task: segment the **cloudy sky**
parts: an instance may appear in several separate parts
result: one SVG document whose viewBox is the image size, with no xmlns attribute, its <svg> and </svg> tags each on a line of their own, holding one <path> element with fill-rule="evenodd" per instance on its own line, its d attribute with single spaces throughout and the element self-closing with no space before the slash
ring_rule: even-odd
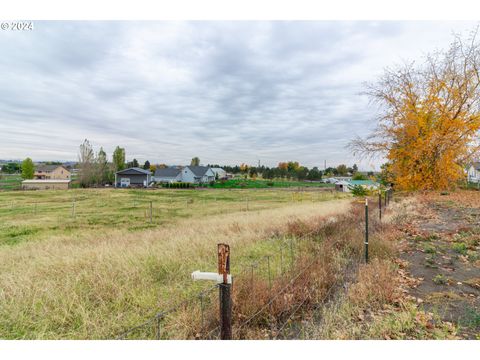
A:
<svg viewBox="0 0 480 360">
<path fill-rule="evenodd" d="M 28 156 L 36 160 L 77 160 L 78 145 L 87 137 L 97 151 L 102 145 L 110 157 L 116 144 L 126 148 L 127 159 L 148 160 L 153 163 L 186 164 L 196 155 L 203 163 L 235 164 L 242 163 L 274 165 L 280 161 L 296 160 L 305 165 L 322 167 L 326 159 L 327 166 L 355 162 L 365 169 L 376 168 L 381 161 L 363 162 L 353 158 L 344 147 L 355 135 L 365 136 L 374 125 L 377 109 L 361 92 L 365 82 L 375 81 L 385 67 L 408 61 L 421 62 L 427 52 L 449 46 L 453 32 L 466 34 L 477 23 L 457 22 L 97 22 L 36 22 L 32 32 L 0 31 L 0 159 L 21 159 Z"/>
</svg>

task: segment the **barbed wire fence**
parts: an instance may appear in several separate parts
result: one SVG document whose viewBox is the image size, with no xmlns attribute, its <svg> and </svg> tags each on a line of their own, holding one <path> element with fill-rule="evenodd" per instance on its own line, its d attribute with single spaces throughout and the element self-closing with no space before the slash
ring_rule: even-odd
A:
<svg viewBox="0 0 480 360">
<path fill-rule="evenodd" d="M 345 274 L 340 273 L 334 274 L 319 290 L 313 282 L 309 282 L 310 272 L 322 261 L 326 261 L 320 251 L 325 250 L 325 242 L 316 242 L 311 240 L 322 232 L 320 227 L 300 235 L 272 239 L 277 248 L 252 261 L 233 266 L 235 279 L 232 283 L 234 322 L 232 326 L 233 339 L 249 339 L 249 331 L 258 336 L 259 332 L 271 339 L 285 339 L 299 337 L 295 325 L 300 325 L 304 310 L 315 311 L 325 304 L 345 281 Z M 114 337 L 118 339 L 199 339 L 204 340 L 219 339 L 221 328 L 219 292 L 224 284 L 218 283 L 195 293 L 187 298 L 147 318 L 144 322 L 126 329 Z M 365 224 L 366 249 L 365 260 L 361 254 L 352 255 L 346 267 L 356 274 L 361 263 L 368 262 L 368 233 L 382 230 L 382 216 L 392 198 L 393 192 L 389 190 L 384 193 L 384 198 L 380 194 L 378 204 L 373 200 L 370 206 L 373 210 L 369 216 L 367 207 L 366 218 L 370 217 L 370 229 L 367 222 L 360 219 L 357 225 L 361 227 Z M 242 299 L 242 292 L 247 294 L 247 299 L 257 299 L 251 307 L 238 301 Z M 327 243 L 331 249 L 340 246 L 341 238 Z M 244 312 L 246 307 L 248 315 L 236 311 Z"/>
</svg>

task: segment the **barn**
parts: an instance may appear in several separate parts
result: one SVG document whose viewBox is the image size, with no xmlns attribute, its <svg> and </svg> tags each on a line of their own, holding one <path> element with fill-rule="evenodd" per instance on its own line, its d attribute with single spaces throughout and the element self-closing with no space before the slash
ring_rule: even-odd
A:
<svg viewBox="0 0 480 360">
<path fill-rule="evenodd" d="M 115 187 L 148 187 L 153 179 L 151 177 L 152 173 L 148 170 L 136 167 L 126 169 L 122 170 L 115 173 Z"/>
</svg>

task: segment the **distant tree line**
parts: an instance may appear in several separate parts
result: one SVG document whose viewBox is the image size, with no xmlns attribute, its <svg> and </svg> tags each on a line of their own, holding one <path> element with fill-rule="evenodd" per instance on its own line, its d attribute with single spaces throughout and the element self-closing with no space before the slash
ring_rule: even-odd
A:
<svg viewBox="0 0 480 360">
<path fill-rule="evenodd" d="M 288 162 L 280 162 L 276 167 L 258 166 L 250 166 L 243 163 L 239 165 L 225 165 L 221 166 L 217 164 L 210 164 L 207 166 L 216 167 L 222 167 L 227 173 L 236 174 L 241 174 L 253 178 L 260 176 L 265 179 L 269 179 L 280 178 L 304 181 L 302 180 L 316 181 L 320 180 L 324 177 L 345 176 L 353 176 L 353 178 L 359 180 L 366 179 L 374 173 L 370 172 L 365 175 L 358 172 L 358 167 L 355 163 L 353 166 L 349 167 L 344 164 L 342 164 L 336 167 L 329 167 L 323 171 L 316 167 L 309 168 L 301 165 L 296 161 L 290 161 Z"/>
</svg>

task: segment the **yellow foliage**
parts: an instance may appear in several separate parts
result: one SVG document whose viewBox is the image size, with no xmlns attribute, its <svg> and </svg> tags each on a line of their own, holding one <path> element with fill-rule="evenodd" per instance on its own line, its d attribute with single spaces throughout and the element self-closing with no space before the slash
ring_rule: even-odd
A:
<svg viewBox="0 0 480 360">
<path fill-rule="evenodd" d="M 389 163 L 384 171 L 390 175 L 389 181 L 393 182 L 397 188 L 407 190 L 448 189 L 456 186 L 459 180 L 464 178 L 464 168 L 476 155 L 479 149 L 478 132 L 480 128 L 480 74 L 480 47 L 475 41 L 476 33 L 466 44 L 457 37 L 448 51 L 429 56 L 425 64 L 419 67 L 407 66 L 393 70 L 387 70 L 378 83 L 370 88 L 369 94 L 384 106 L 385 112 L 381 118 L 376 131 L 367 139 L 356 139 L 349 144 L 354 151 L 365 154 L 381 153 L 387 157 Z"/>
</svg>

